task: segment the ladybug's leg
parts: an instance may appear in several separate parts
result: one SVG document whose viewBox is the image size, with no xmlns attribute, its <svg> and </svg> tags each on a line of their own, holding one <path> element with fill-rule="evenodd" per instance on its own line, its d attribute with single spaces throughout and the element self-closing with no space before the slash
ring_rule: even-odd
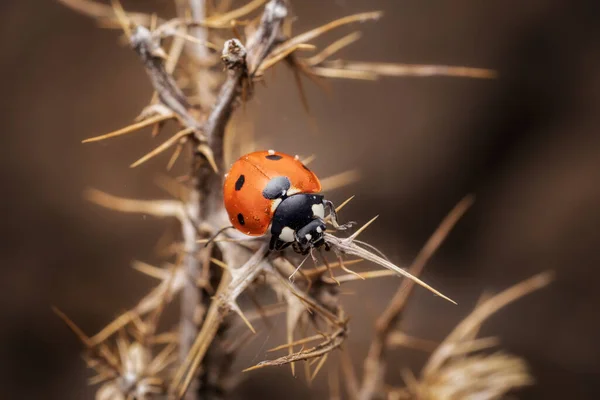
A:
<svg viewBox="0 0 600 400">
<path fill-rule="evenodd" d="M 334 204 L 330 201 L 325 199 L 324 198 L 323 203 L 326 209 L 328 209 L 332 225 L 337 230 L 345 230 L 355 225 L 355 221 L 351 221 L 345 224 L 340 225 L 338 221 L 338 217 Z"/>
<path fill-rule="evenodd" d="M 277 241 L 278 241 L 278 237 L 276 235 L 272 235 L 270 241 L 269 246 L 269 250 L 271 251 L 275 250 Z"/>
<path fill-rule="evenodd" d="M 298 243 L 299 242 L 294 242 L 293 244 L 292 242 L 292 247 L 294 251 L 295 252 L 301 254 L 302 252 Z"/>
</svg>

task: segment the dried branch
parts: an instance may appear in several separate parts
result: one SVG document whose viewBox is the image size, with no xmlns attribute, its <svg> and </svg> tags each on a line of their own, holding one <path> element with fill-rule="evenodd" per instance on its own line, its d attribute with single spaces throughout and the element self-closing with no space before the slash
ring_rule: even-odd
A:
<svg viewBox="0 0 600 400">
<path fill-rule="evenodd" d="M 259 306 L 253 318 L 243 312 L 237 300 L 246 290 L 250 295 L 263 280 L 286 304 L 287 344 L 279 347 L 289 353 L 277 359 L 264 361 L 248 370 L 271 365 L 291 364 L 293 374 L 295 361 L 303 361 L 308 382 L 312 381 L 330 357 L 329 353 L 340 348 L 348 334 L 348 318 L 340 305 L 338 285 L 348 281 L 398 275 L 410 278 L 402 283 L 401 290 L 381 319 L 376 340 L 379 351 L 375 358 L 382 361 L 384 344 L 426 346 L 426 341 L 390 333 L 400 314 L 409 292 L 416 283 L 452 301 L 417 278 L 422 267 L 455 221 L 446 221 L 426 246 L 408 272 L 393 264 L 373 246 L 356 239 L 374 219 L 345 239 L 326 234 L 325 239 L 339 257 L 336 264 L 322 258 L 325 265 L 297 273 L 303 278 L 291 283 L 288 279 L 299 267 L 284 254 L 269 255 L 265 238 L 247 238 L 238 232 L 231 232 L 209 243 L 208 236 L 228 224 L 222 197 L 222 173 L 232 148 L 225 140 L 225 132 L 236 108 L 254 95 L 254 84 L 262 79 L 265 71 L 283 61 L 292 67 L 304 106 L 308 112 L 308 102 L 302 87 L 300 73 L 319 83 L 323 77 L 375 80 L 379 76 L 421 76 L 442 75 L 487 78 L 494 74 L 488 70 L 458 67 L 331 61 L 331 57 L 358 39 L 361 33 L 355 32 L 304 58 L 298 56 L 298 50 L 313 51 L 317 48 L 307 43 L 340 26 L 380 18 L 380 11 L 346 16 L 292 38 L 287 0 L 253 0 L 237 9 L 227 11 L 230 0 L 215 6 L 203 0 L 175 0 L 178 17 L 168 21 L 149 15 L 125 12 L 116 0 L 111 7 L 88 0 L 60 0 L 65 4 L 108 25 L 121 27 L 144 66 L 156 95 L 131 126 L 84 141 L 89 142 L 117 137 L 152 125 L 154 137 L 168 119 L 176 119 L 180 126 L 179 132 L 134 163 L 134 167 L 175 146 L 166 169 L 170 169 L 186 147 L 191 150 L 191 166 L 185 189 L 163 182 L 169 192 L 180 200 L 142 201 L 115 197 L 99 191 L 88 191 L 88 197 L 97 204 L 123 212 L 139 212 L 161 217 L 175 216 L 181 223 L 183 243 L 170 247 L 170 254 L 178 256 L 175 266 L 165 270 L 137 262 L 136 269 L 160 280 L 159 284 L 133 308 L 116 319 L 90 340 L 79 332 L 87 346 L 104 351 L 92 361 L 103 364 L 93 382 L 105 382 L 97 394 L 98 398 L 145 398 L 152 393 L 193 400 L 207 397 L 213 389 L 224 393 L 233 354 L 250 336 L 248 332 L 235 342 L 226 341 L 224 335 L 232 327 L 230 315 L 233 310 L 253 333 L 252 320 L 269 314 Z M 383 370 L 383 363 L 367 373 L 361 388 L 344 349 L 339 352 L 344 381 L 351 397 L 381 390 L 379 382 L 367 374 Z M 156 324 L 164 306 L 179 292 L 181 305 L 179 330 L 157 335 Z M 388 269 L 357 274 L 346 267 L 360 260 L 343 261 L 342 254 L 357 256 L 383 266 Z M 357 172 L 349 171 L 323 180 L 323 190 L 332 190 L 356 181 Z M 456 346 L 453 354 L 468 353 L 489 345 L 491 340 L 475 340 L 476 330 L 471 330 L 466 341 Z M 222 40 L 213 29 L 234 28 L 235 39 Z M 266 3 L 262 16 L 252 21 L 238 21 Z M 220 59 L 226 70 L 225 78 L 218 71 L 219 55 L 212 44 L 224 42 Z M 107 343 L 117 332 L 117 356 L 107 351 Z M 150 346 L 158 343 L 170 343 L 153 358 Z M 179 364 L 174 375 L 165 368 L 176 360 L 175 350 L 179 351 Z M 173 38 L 168 53 L 161 47 L 165 38 Z M 415 380 L 406 393 L 418 392 L 420 383 Z M 317 340 L 321 342 L 309 349 L 294 349 Z M 340 268 L 349 274 L 334 276 L 333 268 Z M 234 27 L 244 25 L 245 38 Z M 192 97 L 186 97 L 182 88 L 193 91 Z M 125 336 L 125 330 L 135 338 L 132 343 Z M 299 332 L 304 338 L 294 340 Z M 351 198 L 338 207 L 338 212 Z"/>
<path fill-rule="evenodd" d="M 431 357 L 423 369 L 422 373 L 424 377 L 431 375 L 443 365 L 453 353 L 453 349 L 474 330 L 478 329 L 481 324 L 488 318 L 500 309 L 526 295 L 547 286 L 553 280 L 553 274 L 549 272 L 545 272 L 534 276 L 518 284 L 511 287 L 487 300 L 480 305 L 468 316 L 460 323 L 455 328 L 440 345 L 436 351 Z"/>
<path fill-rule="evenodd" d="M 517 357 L 499 352 L 491 355 L 475 355 L 469 354 L 494 345 L 494 338 L 482 339 L 473 339 L 473 332 L 477 331 L 484 321 L 500 309 L 522 297 L 546 286 L 551 282 L 553 274 L 546 271 L 509 288 L 483 302 L 454 329 L 438 347 L 431 356 L 421 372 L 421 379 L 408 386 L 409 392 L 418 397 L 443 399 L 443 400 L 455 398 L 460 392 L 460 396 L 487 399 L 498 399 L 511 390 L 531 384 L 532 379 L 523 360 Z M 457 376 L 469 376 L 473 379 L 456 379 Z"/>
<path fill-rule="evenodd" d="M 381 389 L 381 381 L 385 373 L 385 361 L 383 357 L 388 336 L 398 321 L 415 284 L 414 280 L 404 280 L 386 309 L 378 319 L 376 323 L 376 332 L 372 341 L 367 358 L 364 363 L 364 375 L 361 389 L 359 395 L 359 399 L 366 400 L 374 398 Z M 455 225 L 472 204 L 474 200 L 472 196 L 467 196 L 459 202 L 440 224 L 424 246 L 408 270 L 414 276 L 419 276 L 425 265 L 447 236 Z"/>
<path fill-rule="evenodd" d="M 135 27 L 130 39 L 131 45 L 138 55 L 144 64 L 146 71 L 157 94 L 162 104 L 167 107 L 180 118 L 183 124 L 188 128 L 193 130 L 198 140 L 202 142 L 204 138 L 201 132 L 202 128 L 198 121 L 190 114 L 190 110 L 191 106 L 183 93 L 176 84 L 173 78 L 166 69 L 165 64 L 166 54 L 160 46 L 159 39 L 143 26 L 139 25 Z"/>
<path fill-rule="evenodd" d="M 347 332 L 345 328 L 340 328 L 329 337 L 325 341 L 314 347 L 272 360 L 263 361 L 252 367 L 245 369 L 244 372 L 246 372 L 270 366 L 278 366 L 288 364 L 297 361 L 304 361 L 324 356 L 336 349 L 343 343 Z"/>
</svg>

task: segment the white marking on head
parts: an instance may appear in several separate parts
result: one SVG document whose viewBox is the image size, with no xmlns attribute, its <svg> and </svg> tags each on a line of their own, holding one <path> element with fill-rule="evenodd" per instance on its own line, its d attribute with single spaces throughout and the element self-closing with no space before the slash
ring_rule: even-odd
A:
<svg viewBox="0 0 600 400">
<path fill-rule="evenodd" d="M 314 216 L 321 218 L 325 218 L 324 217 L 325 212 L 323 204 L 313 204 L 311 208 Z"/>
<path fill-rule="evenodd" d="M 312 235 L 307 233 L 305 236 L 305 237 L 309 242 L 312 238 Z"/>
<path fill-rule="evenodd" d="M 316 230 L 318 233 L 322 233 L 323 232 L 321 227 L 319 225 L 318 227 L 317 225 Z"/>
<path fill-rule="evenodd" d="M 295 160 L 299 160 L 299 156 L 297 155 L 295 155 L 294 158 Z"/>
<path fill-rule="evenodd" d="M 274 200 L 273 200 L 271 204 L 271 211 L 274 213 L 277 208 L 283 199 L 278 198 Z"/>
<path fill-rule="evenodd" d="M 274 155 L 275 153 L 275 151 L 271 149 L 269 149 L 268 152 L 269 155 Z"/>
<path fill-rule="evenodd" d="M 227 178 L 229 174 L 227 173 L 223 176 L 226 178 Z"/>
<path fill-rule="evenodd" d="M 295 240 L 295 236 L 294 231 L 290 228 L 285 226 L 282 230 L 281 234 L 279 235 L 279 239 L 284 242 L 294 242 Z"/>
<path fill-rule="evenodd" d="M 292 186 L 287 191 L 287 195 L 290 196 L 294 194 L 300 193 L 301 191 L 301 190 L 297 188 Z"/>
</svg>

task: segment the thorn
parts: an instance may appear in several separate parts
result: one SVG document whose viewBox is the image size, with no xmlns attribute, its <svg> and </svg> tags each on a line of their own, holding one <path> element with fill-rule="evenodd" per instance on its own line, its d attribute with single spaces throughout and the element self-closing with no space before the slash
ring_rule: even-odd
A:
<svg viewBox="0 0 600 400">
<path fill-rule="evenodd" d="M 308 165 L 318 157 L 314 154 L 313 154 L 302 160 L 301 161 L 304 165 Z"/>
<path fill-rule="evenodd" d="M 305 375 L 307 383 L 308 388 L 312 388 L 312 375 L 309 362 L 305 362 L 303 363 Z"/>
<path fill-rule="evenodd" d="M 228 265 L 221 260 L 214 258 L 211 257 L 210 260 L 211 262 L 220 267 L 226 270 L 228 270 Z"/>
<path fill-rule="evenodd" d="M 344 48 L 350 45 L 362 37 L 362 33 L 357 31 L 345 36 L 338 40 L 332 43 L 316 55 L 309 58 L 305 60 L 308 66 L 315 66 L 322 63 L 324 61 L 329 57 Z"/>
<path fill-rule="evenodd" d="M 158 21 L 158 16 L 156 13 L 153 13 L 152 12 L 149 26 L 149 30 L 152 32 L 156 29 Z"/>
<path fill-rule="evenodd" d="M 280 52 L 299 43 L 306 43 L 312 41 L 316 38 L 333 29 L 354 22 L 364 22 L 368 20 L 377 20 L 384 14 L 378 10 L 374 12 L 367 12 L 346 16 L 330 22 L 326 24 L 294 37 L 288 40 L 277 47 L 273 52 Z"/>
<path fill-rule="evenodd" d="M 135 260 L 132 264 L 132 268 L 146 275 L 162 280 L 167 279 L 171 274 L 164 269 L 153 266 L 141 261 Z"/>
<path fill-rule="evenodd" d="M 238 19 L 250 13 L 259 7 L 268 0 L 253 0 L 244 5 L 243 6 L 223 14 L 212 16 L 206 19 L 204 22 L 208 27 L 217 28 L 225 28 L 230 21 Z"/>
<path fill-rule="evenodd" d="M 294 342 L 293 337 L 294 326 L 288 324 L 287 335 L 288 344 L 290 344 Z M 290 365 L 292 376 L 296 377 L 296 373 L 295 366 L 296 366 L 295 362 L 291 362 Z M 293 345 L 289 345 L 288 348 L 288 355 L 294 354 L 293 353 Z M 290 314 L 289 310 L 288 313 L 288 319 Z"/>
<path fill-rule="evenodd" d="M 329 191 L 337 189 L 346 186 L 355 182 L 359 180 L 360 176 L 359 172 L 356 170 L 350 170 L 331 176 L 327 177 L 321 180 L 322 191 Z"/>
<path fill-rule="evenodd" d="M 354 199 L 356 195 L 353 195 L 350 197 L 338 206 L 335 210 L 338 212 L 344 207 L 352 200 Z"/>
<path fill-rule="evenodd" d="M 329 263 L 325 257 L 320 253 L 324 262 L 325 265 L 330 275 L 330 278 L 339 286 L 341 286 L 341 284 L 335 277 L 333 273 L 333 271 Z M 341 264 L 340 265 L 341 267 Z"/>
<path fill-rule="evenodd" d="M 166 61 L 169 58 L 168 55 L 162 47 L 156 47 L 151 50 L 151 56 L 156 57 L 154 58 L 159 58 Z"/>
<path fill-rule="evenodd" d="M 128 39 L 132 36 L 131 27 L 131 22 L 127 16 L 119 0 L 112 0 L 111 3 L 113 9 L 116 17 Z"/>
<path fill-rule="evenodd" d="M 380 216 L 378 215 L 374 217 L 360 228 L 349 237 L 345 240 L 351 241 L 355 239 L 360 234 L 371 224 Z"/>
<path fill-rule="evenodd" d="M 152 117 L 118 130 L 99 136 L 86 139 L 81 142 L 86 143 L 99 141 L 111 138 L 129 133 L 143 128 L 153 124 L 167 120 L 173 118 L 173 115 L 157 115 L 159 116 Z"/>
<path fill-rule="evenodd" d="M 237 304 L 237 303 L 234 302 L 230 304 L 231 309 L 235 312 L 237 313 L 247 326 L 252 332 L 252 333 L 256 334 L 256 331 L 249 320 L 246 317 L 240 308 Z"/>
<path fill-rule="evenodd" d="M 69 318 L 60 310 L 56 307 L 52 305 L 52 310 L 58 317 L 62 319 L 69 328 L 82 342 L 86 347 L 93 347 L 88 336 Z"/>
<path fill-rule="evenodd" d="M 218 167 L 215 160 L 213 151 L 212 150 L 207 144 L 200 144 L 196 150 L 203 154 L 209 163 L 211 167 L 215 173 L 218 173 Z"/>
<path fill-rule="evenodd" d="M 217 51 L 221 50 L 219 47 L 214 44 L 210 42 L 200 40 L 190 35 L 177 32 L 173 32 L 173 36 L 180 37 L 184 39 L 193 43 L 198 44 Z"/>
<path fill-rule="evenodd" d="M 330 353 L 325 353 L 321 358 L 315 369 L 312 374 L 311 379 L 312 380 L 314 380 L 318 373 L 325 363 L 328 357 L 328 354 Z"/>
<path fill-rule="evenodd" d="M 195 130 L 192 128 L 187 128 L 180 131 L 160 145 L 150 152 L 132 164 L 131 163 L 130 168 L 134 168 L 142 164 L 157 155 L 161 153 L 170 147 L 174 144 L 180 139 L 192 133 Z"/>
<path fill-rule="evenodd" d="M 242 370 L 242 372 L 249 372 L 258 369 L 263 368 L 263 364 L 262 366 L 260 362 L 259 364 L 256 365 Z"/>
<path fill-rule="evenodd" d="M 358 277 L 359 278 L 363 280 L 367 279 L 366 278 L 356 272 L 351 270 L 346 267 L 342 258 L 341 254 L 338 254 L 338 258 L 339 264 L 341 269 L 346 272 Z"/>
<path fill-rule="evenodd" d="M 178 144 L 169 161 L 166 167 L 167 170 L 170 171 L 175 163 L 179 157 L 183 149 L 183 144 L 179 143 L 181 144 Z"/>
</svg>

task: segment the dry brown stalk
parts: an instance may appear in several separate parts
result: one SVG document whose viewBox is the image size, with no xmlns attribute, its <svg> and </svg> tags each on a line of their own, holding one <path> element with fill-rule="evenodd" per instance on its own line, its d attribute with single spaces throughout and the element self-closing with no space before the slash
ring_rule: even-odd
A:
<svg viewBox="0 0 600 400">
<path fill-rule="evenodd" d="M 428 341 L 393 332 L 415 282 L 451 302 L 449 298 L 417 278 L 423 266 L 471 202 L 469 197 L 459 204 L 433 235 L 408 271 L 399 268 L 374 248 L 356 238 L 375 218 L 344 239 L 328 233 L 326 239 L 338 261 L 331 262 L 321 253 L 324 265 L 297 271 L 302 261 L 288 252 L 273 254 L 267 250 L 268 238 L 250 238 L 230 230 L 209 243 L 208 237 L 229 224 L 223 205 L 222 182 L 225 166 L 236 157 L 235 150 L 252 148 L 251 130 L 232 124 L 235 109 L 252 98 L 256 82 L 266 79 L 263 72 L 283 62 L 293 69 L 303 105 L 308 112 L 308 101 L 302 88 L 301 74 L 322 85 L 324 78 L 375 79 L 381 76 L 425 76 L 440 75 L 476 78 L 493 78 L 493 71 L 475 68 L 355 62 L 330 58 L 360 38 L 360 32 L 354 32 L 320 49 L 309 43 L 343 25 L 379 19 L 382 12 L 369 12 L 343 17 L 296 36 L 291 33 L 291 8 L 288 0 L 252 0 L 236 9 L 230 9 L 231 0 L 214 5 L 204 0 L 175 0 L 176 19 L 126 11 L 117 0 L 111 6 L 91 0 L 58 0 L 106 26 L 120 28 L 145 69 L 155 94 L 131 126 L 85 140 L 89 142 L 107 140 L 151 126 L 155 137 L 166 123 L 178 125 L 178 132 L 131 165 L 138 166 L 174 147 L 167 170 L 188 150 L 189 174 L 183 181 L 162 177 L 157 183 L 176 199 L 158 200 L 123 199 L 94 189 L 87 192 L 89 200 L 115 211 L 177 218 L 181 227 L 180 241 L 167 246 L 165 253 L 175 259 L 159 268 L 136 261 L 135 269 L 161 282 L 134 306 L 90 338 L 63 314 L 59 314 L 87 347 L 87 363 L 99 373 L 92 382 L 103 384 L 97 393 L 97 399 L 164 398 L 221 398 L 228 393 L 232 361 L 236 352 L 255 332 L 254 322 L 278 313 L 286 311 L 287 343 L 272 349 L 288 353 L 245 370 L 288 364 L 296 375 L 295 363 L 302 362 L 308 384 L 323 370 L 328 369 L 332 398 L 340 398 L 340 377 L 351 398 L 372 398 L 384 392 L 382 381 L 386 345 L 406 345 L 427 350 L 433 345 Z M 340 304 L 340 285 L 351 281 L 397 275 L 406 277 L 378 324 L 361 383 L 354 371 L 344 342 L 350 333 L 349 316 Z M 398 395 L 424 393 L 427 385 L 450 373 L 443 349 L 453 345 L 452 355 L 468 354 L 496 343 L 491 339 L 476 339 L 477 324 L 464 325 L 439 346 L 419 380 L 414 378 L 408 388 L 390 390 Z M 179 326 L 160 333 L 157 325 L 164 309 L 178 295 L 181 303 Z M 321 181 L 328 191 L 350 184 L 359 177 L 354 169 Z M 263 307 L 254 297 L 255 289 L 264 284 L 274 291 L 282 303 Z M 387 269 L 357 273 L 347 268 L 363 259 L 371 261 Z M 243 293 L 248 294 L 257 310 L 243 310 L 238 300 Z M 246 332 L 232 341 L 226 334 L 242 325 Z M 488 313 L 477 314 L 480 321 L 496 309 L 486 302 Z M 238 144 L 225 136 L 236 133 Z M 355 255 L 358 259 L 344 260 L 344 255 Z M 336 207 L 338 212 L 353 198 Z"/>
</svg>

